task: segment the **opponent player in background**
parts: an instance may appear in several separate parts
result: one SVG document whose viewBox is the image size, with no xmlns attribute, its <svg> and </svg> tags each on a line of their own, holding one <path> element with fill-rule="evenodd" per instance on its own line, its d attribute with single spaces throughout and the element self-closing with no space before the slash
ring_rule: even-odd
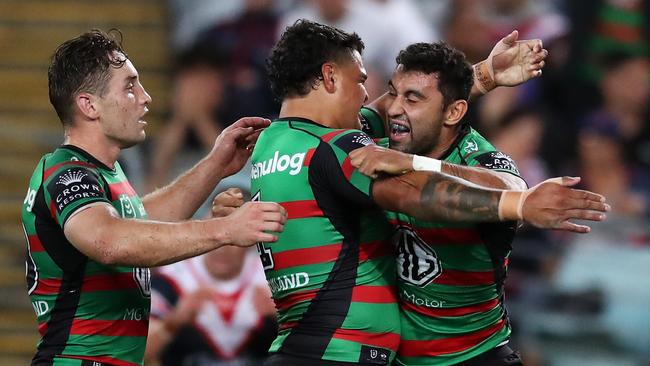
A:
<svg viewBox="0 0 650 366">
<path fill-rule="evenodd" d="M 289 219 L 277 243 L 258 246 L 279 314 L 280 331 L 271 348 L 272 354 L 266 365 L 303 365 L 390 364 L 401 338 L 395 284 L 395 263 L 392 251 L 386 241 L 391 231 L 381 209 L 406 213 L 423 220 L 439 220 L 463 222 L 489 222 L 525 220 L 541 228 L 560 228 L 583 232 L 589 228 L 568 223 L 573 218 L 601 220 L 608 207 L 600 195 L 565 187 L 572 182 L 545 182 L 528 191 L 507 191 L 484 188 L 441 173 L 412 172 L 401 176 L 372 180 L 351 166 L 349 152 L 373 143 L 369 136 L 353 128 L 361 128 L 358 113 L 367 96 L 363 83 L 366 77 L 361 57 L 363 44 L 357 35 L 302 19 L 286 30 L 269 57 L 268 67 L 272 88 L 282 104 L 279 118 L 261 134 L 252 156 L 253 165 L 251 191 L 254 199 L 278 202 L 287 209 Z"/>
<path fill-rule="evenodd" d="M 63 43 L 57 48 L 48 71 L 50 99 L 64 127 L 64 144 L 41 158 L 30 180 L 28 192 L 22 208 L 22 221 L 28 241 L 26 264 L 28 294 L 36 313 L 41 337 L 32 365 L 143 365 L 150 305 L 150 273 L 148 267 L 169 263 L 200 254 L 225 245 L 249 246 L 261 240 L 276 241 L 275 232 L 281 232 L 286 216 L 283 208 L 274 203 L 249 204 L 228 217 L 196 221 L 187 221 L 221 179 L 240 170 L 250 155 L 248 148 L 257 138 L 256 130 L 267 126 L 270 121 L 259 118 L 243 118 L 217 136 L 213 150 L 200 162 L 170 185 L 140 199 L 130 185 L 117 161 L 120 151 L 144 140 L 146 123 L 143 119 L 151 100 L 140 81 L 137 71 L 121 47 L 120 40 L 95 29 Z"/>
<path fill-rule="evenodd" d="M 162 366 L 190 365 L 260 366 L 268 355 L 268 349 L 277 333 L 276 312 L 257 252 L 251 248 L 225 246 L 208 253 L 160 268 L 152 277 L 152 304 L 145 360 L 150 363 L 159 360 Z"/>
</svg>

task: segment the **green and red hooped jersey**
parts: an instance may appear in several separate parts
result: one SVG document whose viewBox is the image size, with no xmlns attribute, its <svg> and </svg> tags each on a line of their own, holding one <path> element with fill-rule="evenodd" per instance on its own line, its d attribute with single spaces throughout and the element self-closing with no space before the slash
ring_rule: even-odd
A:
<svg viewBox="0 0 650 366">
<path fill-rule="evenodd" d="M 421 221 L 403 214 L 389 213 L 390 220 L 396 227 L 393 241 L 397 248 L 398 289 L 400 298 L 400 310 L 402 329 L 402 339 L 395 364 L 408 366 L 425 365 L 454 365 L 479 355 L 508 342 L 511 332 L 504 304 L 503 288 L 512 241 L 515 233 L 516 223 L 488 224 L 470 224 Z M 510 157 L 498 151 L 476 131 L 467 127 L 441 160 L 460 165 L 481 167 L 520 176 L 516 165 Z"/>
<path fill-rule="evenodd" d="M 103 265 L 90 259 L 75 248 L 65 237 L 63 229 L 68 217 L 92 204 L 111 204 L 123 218 L 147 218 L 146 213 L 140 199 L 130 185 L 118 162 L 112 170 L 79 148 L 65 145 L 41 158 L 30 180 L 29 189 L 22 208 L 22 222 L 28 242 L 26 265 L 27 290 L 37 317 L 40 339 L 32 365 L 112 365 L 121 366 L 142 365 L 146 343 L 150 305 L 150 273 L 148 268 L 135 268 Z"/>
<path fill-rule="evenodd" d="M 397 248 L 398 289 L 400 298 L 400 311 L 402 330 L 402 339 L 395 364 L 407 366 L 426 365 L 453 365 L 479 355 L 507 341 L 511 332 L 503 302 L 503 288 L 511 246 L 515 231 L 515 223 L 489 224 L 436 223 L 421 221 L 407 215 L 389 212 L 389 219 L 396 228 L 393 241 Z M 511 158 L 499 151 L 477 132 L 467 126 L 441 160 L 459 165 L 476 166 L 509 173 L 519 177 L 519 171 Z M 383 122 L 374 111 L 363 107 L 361 111 L 364 130 L 374 137 L 384 137 Z M 384 146 L 389 146 L 386 138 L 377 142 Z"/>
<path fill-rule="evenodd" d="M 269 351 L 310 358 L 346 362 L 362 362 L 386 365 L 393 361 L 400 339 L 399 312 L 397 302 L 394 251 L 388 240 L 392 230 L 384 214 L 373 201 L 371 193 L 372 181 L 351 166 L 348 152 L 373 142 L 366 134 L 357 130 L 331 129 L 309 120 L 297 118 L 283 118 L 274 121 L 260 136 L 252 156 L 251 190 L 254 200 L 278 202 L 288 211 L 288 220 L 276 243 L 260 243 L 258 248 L 279 314 L 279 334 Z"/>
</svg>

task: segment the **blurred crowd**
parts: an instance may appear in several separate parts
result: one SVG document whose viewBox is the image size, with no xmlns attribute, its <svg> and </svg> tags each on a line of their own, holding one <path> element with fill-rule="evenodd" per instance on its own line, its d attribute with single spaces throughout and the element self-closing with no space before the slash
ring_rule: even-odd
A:
<svg viewBox="0 0 650 366">
<path fill-rule="evenodd" d="M 168 121 L 139 155 L 129 155 L 124 163 L 130 176 L 141 175 L 141 193 L 166 184 L 178 172 L 192 164 L 213 145 L 215 135 L 239 117 L 254 115 L 272 118 L 280 111 L 270 92 L 264 70 L 266 56 L 284 28 L 303 17 L 358 33 L 365 42 L 364 62 L 370 76 L 366 84 L 371 100 L 384 92 L 398 51 L 413 42 L 444 40 L 465 53 L 473 64 L 485 58 L 498 40 L 516 28 L 522 39 L 540 38 L 550 53 L 542 76 L 516 88 L 500 88 L 470 103 L 470 123 L 500 150 L 512 156 L 530 187 L 556 175 L 581 176 L 583 188 L 604 194 L 613 207 L 607 222 L 592 225 L 593 231 L 584 237 L 522 228 L 514 244 L 506 301 L 513 323 L 514 341 L 521 350 L 527 365 L 639 365 L 650 356 L 650 3 L 646 0 L 312 0 L 243 0 L 239 1 L 169 0 L 172 27 L 173 89 Z M 211 261 L 208 254 L 190 264 L 159 271 L 152 315 L 162 318 L 171 313 L 176 318 L 164 330 L 176 339 L 164 340 L 155 354 L 149 356 L 174 365 L 244 365 L 260 356 L 259 352 L 273 331 L 272 311 L 259 294 L 265 282 L 244 273 L 257 256 L 244 253 L 227 254 L 237 266 L 215 274 L 204 269 L 200 261 Z M 197 356 L 181 364 L 179 354 L 196 345 L 183 330 L 186 325 L 194 325 L 213 356 Z M 241 327 L 237 344 L 206 332 L 201 324 L 208 319 L 222 327 Z M 222 183 L 218 191 L 232 185 L 247 190 L 249 170 L 245 168 L 240 174 Z M 192 289 L 187 290 L 167 279 L 165 273 L 183 273 Z M 256 315 L 237 324 L 236 306 L 248 306 Z M 200 286 L 213 286 L 215 291 L 197 292 Z M 186 316 L 172 310 L 177 306 Z"/>
</svg>

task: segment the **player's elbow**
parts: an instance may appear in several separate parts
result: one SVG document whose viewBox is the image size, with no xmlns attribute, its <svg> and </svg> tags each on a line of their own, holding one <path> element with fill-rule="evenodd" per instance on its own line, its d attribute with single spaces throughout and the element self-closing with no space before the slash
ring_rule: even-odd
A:
<svg viewBox="0 0 650 366">
<path fill-rule="evenodd" d="M 128 254 L 121 250 L 119 243 L 118 233 L 113 230 L 97 230 L 97 234 L 93 239 L 93 243 L 91 244 L 95 249 L 91 259 L 92 259 L 104 265 L 115 266 L 123 264 Z"/>
</svg>

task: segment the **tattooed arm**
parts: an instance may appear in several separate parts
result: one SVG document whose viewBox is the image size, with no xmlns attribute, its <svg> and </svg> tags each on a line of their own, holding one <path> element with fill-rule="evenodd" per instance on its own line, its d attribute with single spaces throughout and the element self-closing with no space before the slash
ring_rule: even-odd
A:
<svg viewBox="0 0 650 366">
<path fill-rule="evenodd" d="M 551 179 L 525 191 L 499 190 L 484 188 L 464 180 L 441 173 L 410 172 L 401 176 L 380 178 L 373 183 L 372 192 L 375 202 L 384 209 L 405 213 L 423 220 L 435 220 L 467 222 L 487 222 L 523 220 L 539 228 L 551 228 L 583 233 L 589 232 L 590 228 L 584 225 L 578 225 L 570 221 L 574 219 L 601 221 L 605 219 L 603 212 L 610 210 L 603 196 L 587 191 L 569 188 L 578 183 L 581 179 L 567 177 Z"/>
<path fill-rule="evenodd" d="M 382 208 L 405 213 L 423 220 L 438 220 L 468 222 L 499 222 L 498 207 L 502 191 L 494 189 L 486 189 L 466 181 L 445 174 L 433 173 L 413 172 L 401 176 L 377 179 L 373 185 L 373 198 Z"/>
<path fill-rule="evenodd" d="M 382 173 L 394 175 L 398 175 L 413 171 L 413 155 L 375 145 L 373 144 L 355 150 L 350 153 L 351 163 L 356 168 L 362 173 L 373 178 L 377 178 Z M 441 161 L 441 171 L 452 176 L 460 178 L 485 187 L 500 189 L 525 190 L 527 187 L 523 179 L 513 174 L 507 172 L 487 169 L 482 167 L 472 167 L 453 164 Z M 501 160 L 507 159 L 514 167 L 514 163 L 509 157 L 502 155 Z"/>
</svg>

